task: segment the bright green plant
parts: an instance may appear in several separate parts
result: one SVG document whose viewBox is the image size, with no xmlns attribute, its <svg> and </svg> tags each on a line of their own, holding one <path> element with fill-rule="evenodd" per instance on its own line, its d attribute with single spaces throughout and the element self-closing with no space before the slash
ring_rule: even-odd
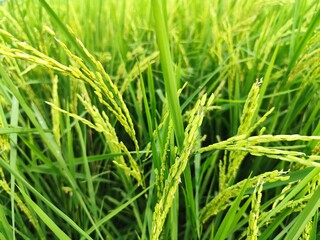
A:
<svg viewBox="0 0 320 240">
<path fill-rule="evenodd" d="M 320 129 L 319 112 L 320 108 L 319 29 L 320 14 L 318 1 L 196 1 L 188 0 L 170 1 L 148 0 L 126 1 L 81 1 L 9 0 L 0 2 L 0 239 L 267 239 L 319 239 L 319 217 Z"/>
</svg>

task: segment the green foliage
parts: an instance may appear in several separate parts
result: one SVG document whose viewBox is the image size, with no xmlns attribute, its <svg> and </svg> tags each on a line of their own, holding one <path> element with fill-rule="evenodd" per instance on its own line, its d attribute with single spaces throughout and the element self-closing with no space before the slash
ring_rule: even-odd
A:
<svg viewBox="0 0 320 240">
<path fill-rule="evenodd" d="M 320 114 L 320 59 L 319 4 L 317 0 L 301 1 L 238 1 L 147 0 L 125 1 L 7 0 L 0 3 L 0 239 L 315 239 L 319 239 Z"/>
</svg>

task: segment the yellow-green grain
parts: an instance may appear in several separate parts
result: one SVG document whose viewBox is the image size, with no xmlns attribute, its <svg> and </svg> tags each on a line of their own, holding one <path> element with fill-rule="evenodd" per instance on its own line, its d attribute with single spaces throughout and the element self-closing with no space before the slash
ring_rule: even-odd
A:
<svg viewBox="0 0 320 240">
<path fill-rule="evenodd" d="M 25 214 L 29 221 L 33 226 L 33 227 L 37 229 L 38 226 L 37 221 L 32 215 L 29 209 L 28 208 L 18 195 L 15 192 L 14 196 L 14 200 L 17 204 L 17 205 L 24 214 Z M 0 180 L 0 185 L 3 190 L 9 195 L 11 195 L 11 190 L 6 180 L 5 179 L 1 179 L 3 180 Z"/>
<path fill-rule="evenodd" d="M 58 109 L 51 108 L 52 120 L 53 130 L 53 134 L 58 145 L 59 146 L 61 146 L 60 139 L 60 111 L 56 110 Z M 52 79 L 52 94 L 53 104 L 58 107 L 59 107 L 59 103 L 58 84 L 58 77 L 56 74 Z"/>
<path fill-rule="evenodd" d="M 206 94 L 202 98 L 197 101 L 194 107 L 189 114 L 189 121 L 187 126 L 185 130 L 185 136 L 183 145 L 183 149 L 180 156 L 177 156 L 175 162 L 169 170 L 168 178 L 166 179 L 164 187 L 161 198 L 158 201 L 156 205 L 153 213 L 152 228 L 151 239 L 154 240 L 159 239 L 165 220 L 173 201 L 174 196 L 177 190 L 179 184 L 181 180 L 181 176 L 184 171 L 190 157 L 190 156 L 195 150 L 199 127 L 201 126 L 204 115 L 204 113 L 207 109 L 209 105 L 213 103 L 213 95 L 207 100 Z"/>
<path fill-rule="evenodd" d="M 253 193 L 252 197 L 251 206 L 251 210 L 249 216 L 248 224 L 249 224 L 247 231 L 247 240 L 257 240 L 259 232 L 258 223 L 260 212 L 260 207 L 262 195 L 263 183 L 258 178 L 258 181 Z"/>
<path fill-rule="evenodd" d="M 247 180 L 242 181 L 237 183 L 221 191 L 208 203 L 205 206 L 201 211 L 200 218 L 203 223 L 207 221 L 211 217 L 226 209 L 226 208 L 232 204 L 231 199 L 236 197 L 240 192 L 243 186 Z M 248 188 L 252 187 L 257 183 L 260 178 L 264 183 L 268 182 L 283 181 L 288 179 L 290 177 L 283 176 L 285 172 L 276 170 L 271 172 L 267 172 L 249 179 L 247 184 Z M 243 196 L 246 197 L 248 196 Z"/>
</svg>

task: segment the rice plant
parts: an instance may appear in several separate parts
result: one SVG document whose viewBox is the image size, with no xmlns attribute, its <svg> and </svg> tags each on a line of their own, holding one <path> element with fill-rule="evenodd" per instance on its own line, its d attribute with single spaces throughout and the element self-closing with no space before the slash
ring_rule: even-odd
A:
<svg viewBox="0 0 320 240">
<path fill-rule="evenodd" d="M 0 2 L 0 239 L 251 239 L 320 239 L 319 223 L 320 191 L 320 53 L 320 4 L 317 0 L 247 1 L 137 0 L 83 1 L 67 0 L 6 0 Z"/>
</svg>

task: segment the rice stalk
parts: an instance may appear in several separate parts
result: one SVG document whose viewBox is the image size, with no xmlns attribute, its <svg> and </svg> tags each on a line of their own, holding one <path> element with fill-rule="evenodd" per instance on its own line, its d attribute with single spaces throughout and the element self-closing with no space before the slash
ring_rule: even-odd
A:
<svg viewBox="0 0 320 240">
<path fill-rule="evenodd" d="M 13 199 L 16 203 L 18 207 L 26 216 L 29 221 L 33 226 L 35 229 L 39 228 L 37 221 L 32 215 L 30 211 L 26 205 L 17 194 L 18 193 L 13 193 Z M 9 163 L 8 153 L 10 152 L 11 148 L 9 141 L 9 136 L 0 134 L 0 146 L 1 150 L 0 155 L 3 160 L 4 161 L 8 161 Z M 0 167 L 0 185 L 3 190 L 11 197 L 12 191 L 5 177 L 2 167 Z M 3 109 L 1 105 L 0 114 L 0 129 L 5 128 L 6 123 L 4 122 Z"/>
<path fill-rule="evenodd" d="M 97 97 L 102 104 L 106 106 L 109 111 L 113 113 L 116 118 L 124 128 L 134 142 L 135 148 L 138 154 L 139 150 L 138 142 L 135 136 L 135 132 L 131 118 L 128 110 L 117 87 L 112 82 L 100 63 L 87 51 L 78 38 L 77 41 L 97 68 L 98 72 L 93 72 L 83 63 L 82 59 L 76 56 L 68 49 L 66 45 L 56 38 L 54 31 L 48 27 L 45 27 L 46 32 L 53 36 L 58 43 L 63 48 L 70 58 L 72 65 L 68 66 L 62 64 L 32 47 L 25 42 L 20 41 L 4 30 L 0 29 L 0 34 L 9 39 L 16 45 L 23 49 L 22 51 L 19 49 L 9 47 L 3 44 L 0 45 L 0 54 L 10 58 L 15 58 L 30 61 L 48 68 L 52 70 L 58 71 L 67 76 L 87 82 L 94 90 Z M 90 108 L 90 112 L 97 121 L 96 125 L 81 117 L 63 110 L 53 104 L 48 104 L 52 106 L 55 106 L 53 111 L 58 111 L 69 114 L 71 116 L 99 132 L 106 132 L 106 135 L 110 134 L 110 128 L 111 126 L 105 113 L 101 113 L 106 117 L 103 118 L 96 107 L 86 104 L 86 108 Z M 135 176 L 139 184 L 143 185 L 140 171 L 137 171 L 138 168 L 136 163 L 133 163 L 133 158 L 129 157 L 131 163 L 134 170 L 128 172 L 126 166 L 123 161 L 119 166 L 126 170 L 127 174 Z M 111 139 L 115 139 L 115 131 L 113 130 Z M 122 145 L 121 150 L 125 149 Z M 81 102 L 85 104 L 85 100 Z M 102 126 L 106 126 L 105 130 Z M 105 124 L 102 122 L 107 121 Z"/>
<path fill-rule="evenodd" d="M 262 80 L 255 82 L 252 87 L 249 93 L 246 101 L 244 107 L 237 133 L 239 135 L 245 134 L 245 135 L 249 136 L 254 129 L 253 126 L 255 113 L 258 106 L 259 94 L 261 84 Z M 243 151 L 234 151 L 231 152 L 227 162 L 221 164 L 227 164 L 228 167 L 224 166 L 223 169 L 227 169 L 225 173 L 221 168 L 220 170 L 221 174 L 225 175 L 225 177 L 220 177 L 220 180 L 225 182 L 219 182 L 220 189 L 227 187 L 233 182 L 236 175 L 239 167 L 247 154 L 247 152 Z M 264 117 L 259 123 L 263 121 L 267 117 Z"/>
<path fill-rule="evenodd" d="M 259 181 L 261 180 L 259 179 L 252 195 L 251 206 L 251 210 L 249 215 L 249 219 L 248 221 L 249 225 L 247 229 L 247 240 L 257 240 L 259 234 L 258 221 L 260 213 L 260 207 L 262 196 L 263 182 Z"/>
<path fill-rule="evenodd" d="M 55 109 L 52 108 L 51 110 L 52 118 L 53 134 L 57 143 L 58 146 L 61 147 L 61 143 L 60 140 L 61 136 L 60 131 L 60 112 Z M 53 84 L 52 91 L 52 100 L 54 105 L 58 107 L 60 106 L 59 102 L 58 87 L 58 76 L 54 75 L 52 79 Z"/>
<path fill-rule="evenodd" d="M 197 101 L 193 109 L 190 111 L 188 124 L 185 131 L 185 139 L 183 145 L 183 150 L 180 155 L 176 157 L 176 159 L 174 163 L 169 170 L 168 176 L 165 183 L 161 198 L 158 201 L 155 207 L 153 214 L 151 240 L 159 239 L 166 217 L 173 202 L 173 200 L 179 184 L 181 181 L 181 176 L 184 171 L 189 159 L 191 155 L 195 150 L 199 127 L 201 126 L 204 115 L 208 108 L 212 105 L 213 101 L 213 95 L 207 100 L 206 94 L 202 98 Z"/>
<path fill-rule="evenodd" d="M 23 49 L 23 50 L 15 48 L 9 47 L 3 44 L 0 45 L 0 54 L 9 58 L 16 58 L 36 63 L 50 69 L 58 71 L 67 76 L 87 82 L 94 90 L 100 102 L 107 107 L 108 110 L 114 114 L 114 115 L 134 142 L 137 152 L 139 148 L 137 140 L 135 136 L 135 132 L 129 112 L 117 87 L 113 83 L 108 75 L 105 71 L 100 62 L 97 61 L 87 50 L 79 39 L 76 39 L 78 43 L 89 58 L 95 65 L 98 71 L 93 72 L 83 63 L 82 59 L 76 56 L 69 50 L 65 44 L 58 39 L 52 29 L 45 27 L 45 29 L 49 34 L 53 35 L 55 39 L 70 57 L 72 65 L 66 66 L 53 59 L 32 47 L 25 42 L 21 42 L 12 35 L 4 30 L 0 29 L 0 35 L 1 35 L 11 40 L 14 45 Z"/>
<path fill-rule="evenodd" d="M 210 201 L 205 205 L 201 211 L 200 215 L 200 219 L 203 224 L 211 217 L 216 215 L 220 212 L 224 210 L 232 204 L 231 199 L 237 197 L 244 185 L 247 180 L 243 180 L 221 191 Z M 257 176 L 253 177 L 248 180 L 247 187 L 250 188 L 255 186 L 259 181 L 263 181 L 265 183 L 269 182 L 284 181 L 290 178 L 285 176 L 286 172 L 276 170 L 271 172 L 266 172 Z M 243 197 L 247 197 L 246 195 Z"/>
<path fill-rule="evenodd" d="M 159 172 L 158 169 L 155 169 L 156 184 L 157 192 L 157 197 L 159 198 L 162 196 L 164 187 L 165 185 L 166 174 L 167 166 L 167 159 L 169 151 L 170 144 L 170 140 L 173 129 L 173 125 L 172 121 L 169 121 L 168 134 L 167 139 L 166 139 L 163 151 L 162 150 L 163 153 L 160 160 L 161 160 L 161 164 Z"/>
</svg>

